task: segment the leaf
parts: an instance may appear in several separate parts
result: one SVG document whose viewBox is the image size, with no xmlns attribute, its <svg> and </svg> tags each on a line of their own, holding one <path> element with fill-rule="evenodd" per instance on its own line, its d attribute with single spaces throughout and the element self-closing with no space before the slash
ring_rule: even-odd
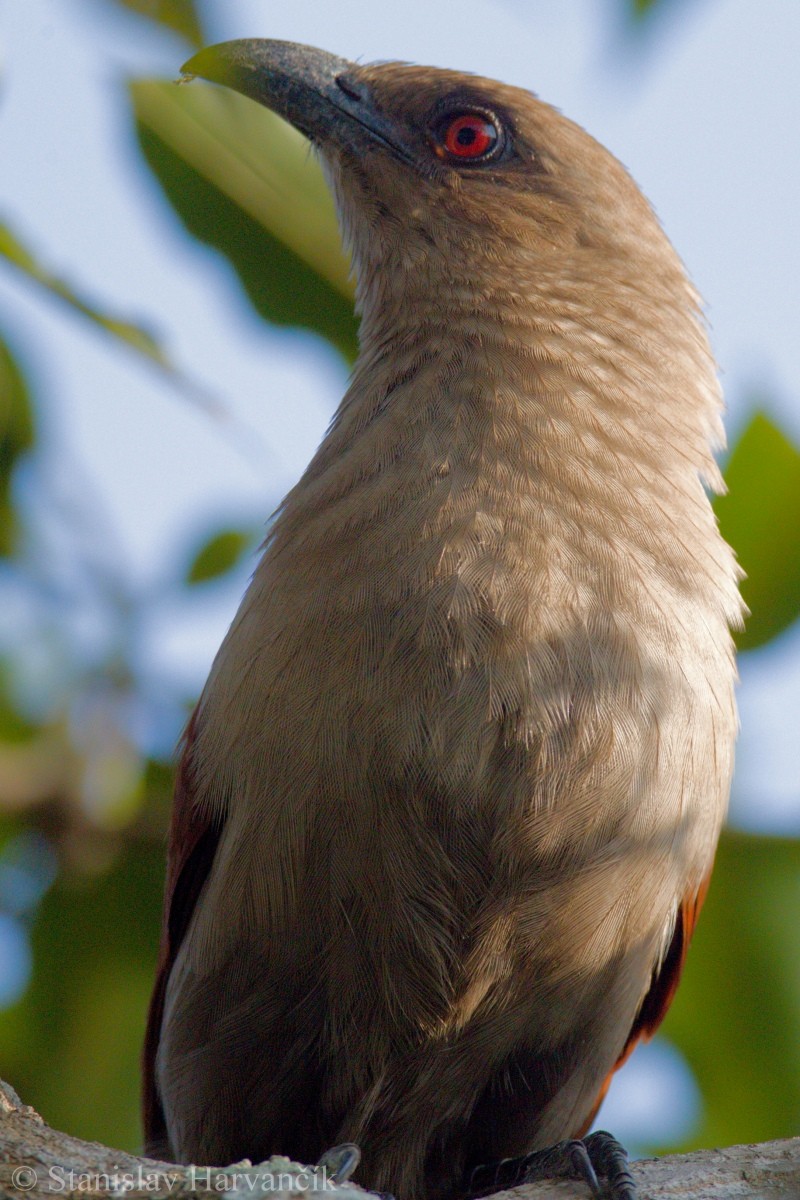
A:
<svg viewBox="0 0 800 1200">
<path fill-rule="evenodd" d="M 201 385 L 192 380 L 174 365 L 155 336 L 143 326 L 102 311 L 82 296 L 73 286 L 45 267 L 6 224 L 0 222 L 0 257 L 24 274 L 28 279 L 79 314 L 167 376 L 171 384 L 192 400 L 210 411 L 219 413 L 220 405 Z"/>
<path fill-rule="evenodd" d="M 684 1053 L 695 1073 L 703 1096 L 704 1116 L 691 1141 L 691 1147 L 752 1142 L 795 1135 L 800 1104 L 800 921 L 800 840 L 726 831 L 722 838 L 710 890 L 688 958 L 684 979 L 662 1030 Z"/>
<path fill-rule="evenodd" d="M 306 327 L 326 337 L 351 361 L 357 349 L 357 328 L 347 261 L 342 250 L 333 203 L 316 160 L 311 157 L 307 141 L 278 117 L 241 96 L 205 85 L 182 86 L 156 81 L 136 81 L 130 86 L 141 148 L 167 197 L 190 233 L 223 253 L 233 265 L 256 310 L 269 322 Z"/>
<path fill-rule="evenodd" d="M 244 555 L 253 545 L 253 537 L 249 532 L 231 529 L 217 533 L 201 548 L 193 560 L 187 572 L 185 583 L 192 585 L 216 579 L 230 571 L 239 563 Z"/>
<path fill-rule="evenodd" d="M 21 455 L 32 446 L 34 439 L 33 411 L 29 391 L 25 379 L 8 346 L 0 335 L 0 555 L 7 556 L 13 551 L 17 533 L 17 519 L 12 499 L 11 482 L 13 469 Z"/>
<path fill-rule="evenodd" d="M 112 0 L 118 6 L 133 11 L 178 33 L 194 46 L 200 47 L 205 39 L 200 18 L 193 0 Z"/>
<path fill-rule="evenodd" d="M 739 649 L 751 649 L 763 644 L 783 631 L 800 615 L 800 452 L 763 412 L 757 412 L 733 449 L 725 474 L 729 493 L 716 499 L 715 506 L 723 535 L 735 549 L 747 577 L 742 584 L 742 594 L 751 611 L 744 632 L 737 636 Z"/>
</svg>

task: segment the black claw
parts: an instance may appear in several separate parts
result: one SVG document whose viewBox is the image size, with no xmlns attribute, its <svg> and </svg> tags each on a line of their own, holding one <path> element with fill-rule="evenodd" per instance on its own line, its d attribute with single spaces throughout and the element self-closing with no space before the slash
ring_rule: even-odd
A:
<svg viewBox="0 0 800 1200">
<path fill-rule="evenodd" d="M 585 1181 L 596 1200 L 605 1195 L 612 1200 L 637 1200 L 637 1190 L 628 1166 L 628 1158 L 623 1146 L 608 1132 L 598 1131 L 583 1139 L 573 1139 L 559 1143 L 552 1147 L 517 1158 L 507 1159 L 475 1168 L 470 1175 L 466 1192 L 467 1200 L 476 1200 L 493 1192 L 544 1179 L 569 1178 Z M 605 1177 L 606 1187 L 601 1186 L 597 1176 Z"/>
<path fill-rule="evenodd" d="M 584 1179 L 595 1197 L 601 1197 L 602 1189 L 599 1183 L 586 1143 L 578 1138 L 570 1142 L 562 1143 L 574 1173 L 573 1177 Z"/>
<path fill-rule="evenodd" d="M 334 1183 L 342 1183 L 347 1181 L 352 1175 L 359 1163 L 361 1156 L 360 1148 L 352 1143 L 344 1143 L 326 1150 L 323 1154 L 316 1165 L 318 1169 L 324 1170 L 328 1179 Z"/>
<path fill-rule="evenodd" d="M 637 1200 L 637 1190 L 629 1169 L 627 1152 L 618 1140 L 606 1131 L 597 1131 L 584 1139 L 588 1152 L 602 1174 L 606 1176 L 608 1183 L 608 1190 L 613 1200 Z"/>
</svg>

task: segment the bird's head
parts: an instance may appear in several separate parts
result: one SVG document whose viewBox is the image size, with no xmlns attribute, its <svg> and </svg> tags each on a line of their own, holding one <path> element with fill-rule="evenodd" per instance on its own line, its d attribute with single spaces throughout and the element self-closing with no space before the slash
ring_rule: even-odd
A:
<svg viewBox="0 0 800 1200">
<path fill-rule="evenodd" d="M 460 461 L 469 481 L 497 454 L 497 480 L 509 472 L 523 495 L 531 479 L 547 478 L 553 487 L 543 508 L 574 498 L 577 528 L 589 510 L 619 515 L 631 505 L 635 525 L 649 506 L 675 513 L 677 533 L 656 552 L 644 521 L 647 556 L 682 561 L 688 531 L 713 527 L 700 479 L 717 489 L 722 484 L 710 447 L 723 442 L 720 392 L 696 294 L 647 201 L 619 162 L 586 132 L 528 91 L 465 73 L 393 62 L 360 65 L 304 45 L 255 39 L 228 42 L 200 51 L 182 70 L 232 88 L 273 110 L 307 135 L 318 149 L 333 188 L 355 268 L 362 348 L 349 390 L 307 477 L 340 499 L 345 459 L 353 492 L 394 461 L 419 463 L 421 479 L 434 469 L 444 481 L 442 511 L 449 511 Z M 298 524 L 308 512 L 298 505 Z"/>
<path fill-rule="evenodd" d="M 226 85 L 272 109 L 305 133 L 318 149 L 338 202 L 342 223 L 360 278 L 390 264 L 424 276 L 428 264 L 440 280 L 443 262 L 456 283 L 461 270 L 471 281 L 479 280 L 484 266 L 495 279 L 504 257 L 519 270 L 520 257 L 543 264 L 558 258 L 560 272 L 573 252 L 622 260 L 673 255 L 646 201 L 619 162 L 581 128 L 525 90 L 459 72 L 392 62 L 361 65 L 311 47 L 282 41 L 244 39 L 205 48 L 184 65 L 183 73 Z"/>
</svg>

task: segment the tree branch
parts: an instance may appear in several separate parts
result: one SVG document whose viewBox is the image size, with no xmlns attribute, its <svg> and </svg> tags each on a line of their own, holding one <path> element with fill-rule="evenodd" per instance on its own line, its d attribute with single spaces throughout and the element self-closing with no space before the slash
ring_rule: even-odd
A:
<svg viewBox="0 0 800 1200">
<path fill-rule="evenodd" d="M 51 1200 L 55 1196 L 79 1196 L 86 1200 L 140 1200 L 168 1200 L 221 1195 L 230 1200 L 269 1196 L 271 1200 L 289 1200 L 316 1191 L 330 1192 L 332 1200 L 361 1200 L 369 1194 L 352 1184 L 334 1185 L 320 1172 L 277 1156 L 255 1167 L 246 1162 L 222 1168 L 176 1166 L 114 1150 L 50 1129 L 33 1109 L 23 1104 L 10 1086 L 0 1083 L 0 1193 L 11 1200 Z M 800 1197 L 800 1138 L 637 1161 L 631 1169 L 643 1200 L 761 1200 Z M 515 1200 L 588 1200 L 585 1186 L 564 1181 L 556 1183 L 539 1183 L 514 1189 Z"/>
</svg>

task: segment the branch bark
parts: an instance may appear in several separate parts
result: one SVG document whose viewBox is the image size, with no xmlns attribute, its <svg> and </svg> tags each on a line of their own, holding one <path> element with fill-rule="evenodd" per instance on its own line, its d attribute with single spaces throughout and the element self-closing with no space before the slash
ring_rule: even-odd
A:
<svg viewBox="0 0 800 1200">
<path fill-rule="evenodd" d="M 80 1197 L 84 1200 L 191 1200 L 209 1200 L 218 1194 L 229 1200 L 269 1196 L 271 1200 L 303 1200 L 308 1192 L 330 1192 L 330 1200 L 362 1200 L 370 1195 L 353 1184 L 333 1185 L 320 1172 L 277 1156 L 255 1167 L 246 1162 L 219 1168 L 177 1166 L 117 1151 L 50 1129 L 33 1109 L 23 1104 L 11 1087 L 0 1082 L 0 1193 L 5 1200 L 50 1200 L 54 1197 Z M 631 1166 L 642 1200 L 767 1200 L 800 1197 L 800 1138 L 637 1161 Z M 529 1185 L 513 1190 L 514 1200 L 589 1200 L 584 1186 L 563 1181 Z M 505 1191 L 496 1197 L 512 1197 Z"/>
</svg>

